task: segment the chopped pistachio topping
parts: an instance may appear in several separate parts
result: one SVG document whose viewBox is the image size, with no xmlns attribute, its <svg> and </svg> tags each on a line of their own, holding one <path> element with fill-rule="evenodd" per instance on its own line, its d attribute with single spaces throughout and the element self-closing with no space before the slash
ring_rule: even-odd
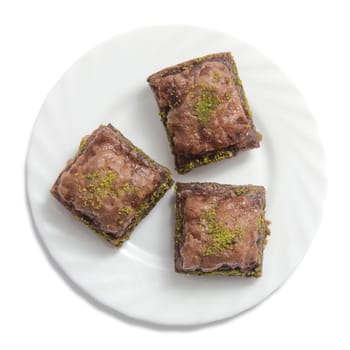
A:
<svg viewBox="0 0 350 350">
<path fill-rule="evenodd" d="M 84 136 L 81 140 L 78 150 L 78 154 L 81 154 L 84 150 L 85 152 L 85 150 L 87 146 L 87 141 L 89 137 L 90 136 Z"/>
<path fill-rule="evenodd" d="M 224 224 L 220 223 L 217 219 L 216 213 L 217 211 L 217 205 L 213 205 L 211 208 L 203 212 L 201 216 L 201 221 L 204 222 L 203 227 L 204 225 L 207 229 L 208 234 L 210 238 L 209 243 L 204 252 L 205 256 L 216 254 L 223 252 L 227 249 L 231 248 L 234 243 L 238 241 L 242 238 L 242 228 L 239 226 L 237 226 L 232 230 L 227 229 Z"/>
<path fill-rule="evenodd" d="M 238 75 L 238 70 L 236 65 L 233 61 L 232 66 L 232 70 L 235 75 Z"/>
<path fill-rule="evenodd" d="M 228 92 L 225 92 L 224 97 L 225 100 L 228 101 L 230 100 L 231 96 L 232 95 Z"/>
<path fill-rule="evenodd" d="M 213 74 L 213 80 L 214 82 L 218 82 L 218 80 L 219 80 L 221 76 L 219 72 L 215 71 Z"/>
<path fill-rule="evenodd" d="M 179 242 L 181 238 L 184 225 L 184 219 L 182 215 L 178 212 L 176 214 L 175 232 L 175 242 Z"/>
<path fill-rule="evenodd" d="M 181 100 L 180 95 L 178 94 L 176 89 L 172 88 L 170 88 L 169 90 L 168 88 L 169 102 L 169 106 L 170 108 L 174 108 L 178 106 L 180 104 Z"/>
<path fill-rule="evenodd" d="M 238 187 L 240 188 L 236 188 L 235 187 L 234 192 L 236 195 L 237 196 L 241 196 L 241 195 L 246 193 L 250 191 L 249 190 L 247 187 Z"/>
<path fill-rule="evenodd" d="M 221 150 L 219 151 L 218 151 L 213 154 L 207 155 L 199 159 L 196 159 L 193 161 L 188 162 L 186 165 L 181 168 L 177 169 L 179 173 L 184 174 L 192 170 L 192 169 L 202 165 L 205 165 L 225 159 L 229 158 L 234 156 L 234 155 L 233 151 L 227 150 Z"/>
<path fill-rule="evenodd" d="M 259 234 L 263 234 L 265 232 L 266 228 L 266 224 L 265 220 L 263 216 L 260 216 L 258 219 L 258 230 Z"/>
<path fill-rule="evenodd" d="M 159 113 L 158 113 L 162 122 L 164 123 L 166 119 L 166 113 L 163 111 L 159 111 Z"/>
<path fill-rule="evenodd" d="M 119 210 L 119 215 L 126 216 L 132 211 L 132 207 L 131 206 L 127 206 Z"/>
<path fill-rule="evenodd" d="M 86 186 L 78 188 L 79 196 L 83 202 L 84 206 L 97 210 L 102 207 L 102 199 L 106 196 L 112 194 L 112 186 L 114 180 L 118 175 L 115 171 L 102 169 L 94 172 L 87 173 L 85 176 L 89 182 Z"/>
<path fill-rule="evenodd" d="M 225 78 L 225 83 L 231 85 L 235 85 L 235 82 L 233 78 L 232 77 L 229 77 Z"/>
<path fill-rule="evenodd" d="M 219 270 L 208 272 L 204 272 L 201 270 L 196 270 L 193 272 L 189 272 L 200 276 L 212 276 L 219 275 L 236 276 L 255 277 L 259 277 L 262 275 L 262 271 L 261 266 L 257 266 L 255 269 L 248 271 L 242 271 L 238 268 L 231 270 Z"/>
<path fill-rule="evenodd" d="M 200 57 L 193 60 L 194 63 L 199 63 L 205 60 L 210 56 L 206 55 L 201 57 Z"/>
<path fill-rule="evenodd" d="M 113 193 L 118 197 L 125 195 L 127 193 L 135 192 L 138 197 L 142 197 L 142 192 L 140 188 L 140 187 L 134 185 L 127 182 L 126 182 L 122 184 L 120 188 L 119 188 Z"/>
<path fill-rule="evenodd" d="M 193 115 L 198 118 L 201 124 L 205 125 L 210 122 L 210 117 L 216 110 L 221 102 L 219 96 L 218 96 L 215 88 L 211 87 L 205 87 L 200 90 L 197 103 L 193 106 Z"/>
<path fill-rule="evenodd" d="M 191 69 L 192 69 L 195 64 L 198 64 L 202 62 L 208 58 L 208 55 L 194 59 L 190 62 L 186 64 L 181 65 L 178 69 L 183 70 L 181 71 L 185 71 Z"/>
<path fill-rule="evenodd" d="M 88 180 L 92 180 L 96 179 L 99 175 L 99 173 L 97 172 L 91 172 L 93 173 L 88 173 L 86 176 L 86 177 Z"/>
<path fill-rule="evenodd" d="M 108 170 L 106 174 L 99 179 L 98 185 L 102 188 L 104 188 L 110 190 L 112 186 L 114 180 L 117 176 L 117 173 L 114 172 L 110 170 Z"/>
</svg>

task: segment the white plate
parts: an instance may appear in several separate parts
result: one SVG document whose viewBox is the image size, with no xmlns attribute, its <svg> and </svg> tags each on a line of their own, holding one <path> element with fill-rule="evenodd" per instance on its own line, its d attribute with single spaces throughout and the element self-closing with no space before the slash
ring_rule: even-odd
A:
<svg viewBox="0 0 350 350">
<path fill-rule="evenodd" d="M 320 221 L 326 188 L 323 152 L 315 123 L 300 94 L 276 65 L 254 48 L 227 35 L 211 30 L 187 26 L 161 26 L 145 28 L 117 36 L 84 55 L 62 77 L 45 100 L 34 127 L 27 157 L 27 192 L 33 218 L 39 235 L 53 259 L 76 285 L 98 302 L 130 317 L 166 325 L 197 325 L 233 316 L 259 303 L 285 282 L 305 255 Z M 162 68 L 198 56 L 219 51 L 231 51 L 235 57 L 257 127 L 265 135 L 260 149 L 242 153 L 235 158 L 193 170 L 189 175 L 179 175 L 173 172 L 176 181 L 214 181 L 223 183 L 264 185 L 267 189 L 267 218 L 272 221 L 271 229 L 272 233 L 265 251 L 263 278 L 251 279 L 218 276 L 202 277 L 176 274 L 173 267 L 174 195 L 172 189 L 135 230 L 130 239 L 119 251 L 111 247 L 77 220 L 49 194 L 49 189 L 68 158 L 73 156 L 81 137 L 102 124 L 111 123 L 158 162 L 172 169 L 174 165 L 163 126 L 158 118 L 156 103 L 145 80 L 148 75 Z"/>
</svg>

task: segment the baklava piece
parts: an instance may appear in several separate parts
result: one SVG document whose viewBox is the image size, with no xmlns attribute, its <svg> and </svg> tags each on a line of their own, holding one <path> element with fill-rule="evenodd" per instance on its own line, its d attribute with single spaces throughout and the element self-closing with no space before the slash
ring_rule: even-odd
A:
<svg viewBox="0 0 350 350">
<path fill-rule="evenodd" d="M 185 173 L 196 167 L 234 156 L 240 151 L 259 147 L 260 134 L 256 131 L 241 81 L 238 75 L 237 67 L 230 52 L 225 52 L 204 56 L 162 70 L 150 76 L 147 80 L 154 93 L 160 112 L 161 119 L 166 129 L 175 160 L 176 169 L 180 173 Z"/>
<path fill-rule="evenodd" d="M 86 224 L 115 246 L 119 246 L 127 239 L 134 228 L 149 212 L 171 186 L 173 182 L 169 170 L 157 163 L 136 147 L 110 124 L 106 126 L 101 126 L 90 135 L 83 138 L 76 156 L 68 162 L 65 168 L 58 177 L 51 190 L 54 197 L 62 204 L 77 218 Z"/>
<path fill-rule="evenodd" d="M 176 218 L 175 241 L 175 271 L 180 273 L 206 275 L 221 274 L 225 275 L 252 276 L 257 277 L 262 275 L 263 250 L 266 243 L 266 238 L 269 233 L 268 223 L 265 219 L 265 187 L 251 185 L 241 186 L 225 185 L 214 183 L 176 183 Z"/>
</svg>

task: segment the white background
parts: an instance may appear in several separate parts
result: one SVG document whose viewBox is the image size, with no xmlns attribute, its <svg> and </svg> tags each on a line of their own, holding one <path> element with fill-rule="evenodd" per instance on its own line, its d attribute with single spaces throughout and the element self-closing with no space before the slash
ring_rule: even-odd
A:
<svg viewBox="0 0 350 350">
<path fill-rule="evenodd" d="M 350 225 L 349 155 L 350 123 L 349 103 L 350 99 L 350 51 L 349 46 L 350 18 L 346 5 L 348 1 L 204 1 L 146 1 L 65 1 L 6 1 L 0 0 L 0 78 L 1 158 L 0 182 L 1 186 L 0 283 L 0 349 L 97 349 L 134 348 L 171 349 L 180 348 L 218 349 L 222 347 L 241 349 L 295 349 L 322 348 L 349 349 L 350 343 L 349 335 L 350 291 L 349 285 Z M 145 325 L 126 318 L 115 318 L 97 309 L 73 291 L 55 271 L 43 252 L 33 231 L 27 209 L 24 182 L 24 160 L 32 126 L 41 105 L 48 92 L 68 67 L 85 52 L 104 40 L 121 32 L 146 25 L 170 23 L 191 24 L 222 30 L 258 48 L 277 63 L 289 76 L 304 96 L 318 123 L 326 153 L 329 184 L 327 201 L 323 220 L 309 252 L 296 272 L 286 284 L 263 304 L 233 319 L 196 329 L 171 329 Z"/>
</svg>

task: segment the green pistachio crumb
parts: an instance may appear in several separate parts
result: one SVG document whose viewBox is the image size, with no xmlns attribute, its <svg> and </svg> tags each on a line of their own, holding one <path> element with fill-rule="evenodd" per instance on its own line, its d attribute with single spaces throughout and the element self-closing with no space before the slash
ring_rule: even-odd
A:
<svg viewBox="0 0 350 350">
<path fill-rule="evenodd" d="M 139 197 L 141 198 L 142 196 L 142 192 L 140 188 L 140 187 L 134 185 L 127 182 L 125 183 L 123 183 L 114 193 L 114 194 L 116 197 L 120 197 L 128 193 L 134 193 Z"/>
<path fill-rule="evenodd" d="M 78 147 L 78 152 L 76 153 L 81 154 L 87 147 L 87 141 L 89 137 L 89 135 L 84 137 L 83 137 L 80 142 L 79 149 Z"/>
<path fill-rule="evenodd" d="M 108 170 L 105 175 L 101 178 L 99 182 L 99 186 L 105 188 L 109 189 L 112 187 L 113 181 L 117 176 L 118 175 L 114 172 L 110 170 Z"/>
<path fill-rule="evenodd" d="M 235 82 L 233 78 L 231 77 L 227 77 L 225 80 L 226 84 L 233 85 L 235 85 Z"/>
<path fill-rule="evenodd" d="M 231 94 L 228 92 L 227 91 L 224 95 L 224 99 L 227 101 L 229 101 L 231 97 Z"/>
<path fill-rule="evenodd" d="M 213 82 L 218 82 L 218 80 L 219 80 L 221 76 L 219 72 L 215 71 L 213 74 Z"/>
<path fill-rule="evenodd" d="M 96 179 L 99 175 L 98 172 L 91 172 L 93 173 L 88 173 L 86 176 L 87 179 L 92 180 Z"/>
<path fill-rule="evenodd" d="M 220 104 L 220 99 L 217 94 L 216 89 L 212 87 L 207 87 L 201 89 L 198 96 L 198 100 L 195 104 L 193 108 L 193 115 L 197 117 L 202 125 L 209 124 L 211 115 L 214 113 Z"/>
<path fill-rule="evenodd" d="M 235 75 L 239 74 L 238 73 L 238 70 L 236 65 L 233 61 L 232 66 L 232 70 Z"/>
<path fill-rule="evenodd" d="M 217 205 L 213 205 L 210 209 L 202 212 L 201 219 L 202 224 L 206 227 L 210 239 L 209 243 L 204 252 L 204 256 L 206 256 L 221 253 L 230 248 L 237 242 L 241 240 L 242 236 L 242 228 L 239 226 L 237 226 L 232 230 L 227 229 L 223 224 L 219 222 L 216 215 L 217 209 Z"/>
<path fill-rule="evenodd" d="M 167 91 L 167 92 L 169 96 L 169 106 L 170 108 L 174 108 L 178 106 L 179 105 L 181 101 L 180 96 L 176 90 L 177 89 L 171 88 L 170 87 Z"/>
<path fill-rule="evenodd" d="M 158 113 L 162 122 L 165 122 L 166 118 L 166 113 L 163 111 L 159 111 L 159 113 Z"/>
<path fill-rule="evenodd" d="M 182 216 L 178 216 L 176 219 L 175 230 L 177 234 L 181 234 L 183 227 L 184 223 L 183 218 Z"/>
<path fill-rule="evenodd" d="M 200 166 L 205 165 L 225 159 L 230 158 L 234 156 L 234 152 L 230 150 L 220 150 L 222 151 L 218 151 L 213 154 L 204 156 L 204 157 L 188 162 L 184 167 L 178 168 L 178 173 L 183 174 L 187 173 L 193 169 Z"/>
<path fill-rule="evenodd" d="M 103 238 L 109 242 L 116 247 L 120 246 L 127 240 L 128 240 L 130 235 L 133 230 L 147 213 L 153 208 L 156 203 L 165 193 L 172 185 L 173 181 L 170 173 L 167 172 L 167 176 L 166 183 L 158 187 L 155 192 L 157 192 L 157 199 L 153 202 L 150 200 L 142 204 L 138 209 L 135 214 L 131 223 L 127 227 L 126 234 L 119 238 L 113 238 L 104 231 L 97 229 L 90 221 L 83 217 L 76 215 L 76 219 L 80 220 L 90 228 L 99 234 Z M 88 198 L 94 198 L 94 193 L 90 193 L 86 190 L 84 193 L 84 195 L 88 194 Z M 122 220 L 118 220 L 117 222 L 120 226 L 126 222 Z M 81 176 L 81 174 L 78 175 Z"/>
<path fill-rule="evenodd" d="M 264 217 L 264 215 L 261 215 L 258 219 L 258 230 L 259 234 L 263 234 L 265 232 L 266 228 L 266 223 Z"/>
<path fill-rule="evenodd" d="M 241 195 L 246 193 L 250 191 L 249 190 L 247 187 L 239 187 L 234 189 L 234 194 L 235 192 L 236 196 L 241 196 Z"/>
<path fill-rule="evenodd" d="M 123 208 L 118 211 L 119 215 L 126 216 L 132 211 L 132 207 L 131 206 L 127 206 Z"/>
<path fill-rule="evenodd" d="M 201 57 L 200 57 L 193 60 L 193 62 L 198 64 L 199 63 L 200 63 L 208 58 L 208 55 L 206 55 Z"/>
<path fill-rule="evenodd" d="M 189 162 L 183 167 L 178 169 L 178 171 L 182 174 L 184 174 L 188 172 L 194 168 L 195 168 L 195 164 L 192 160 L 191 162 Z"/>
<path fill-rule="evenodd" d="M 213 276 L 220 275 L 233 276 L 254 277 L 259 277 L 262 275 L 262 271 L 261 266 L 257 266 L 255 269 L 248 271 L 241 271 L 241 270 L 237 268 L 232 270 L 219 270 L 208 272 L 204 272 L 201 270 L 197 270 L 190 273 L 195 274 L 201 276 Z"/>
<path fill-rule="evenodd" d="M 114 180 L 118 175 L 117 173 L 111 170 L 107 169 L 103 169 L 85 174 L 85 178 L 90 182 L 85 186 L 78 188 L 79 197 L 85 207 L 89 207 L 93 210 L 97 210 L 101 208 L 103 203 L 103 198 L 108 195 L 113 195 L 113 191 L 112 189 Z M 80 174 L 76 178 L 84 176 Z"/>
</svg>

